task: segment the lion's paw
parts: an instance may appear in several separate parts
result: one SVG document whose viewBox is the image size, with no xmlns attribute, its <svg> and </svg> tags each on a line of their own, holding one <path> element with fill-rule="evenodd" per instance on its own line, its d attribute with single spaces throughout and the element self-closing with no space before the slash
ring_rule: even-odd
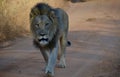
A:
<svg viewBox="0 0 120 77">
<path fill-rule="evenodd" d="M 66 66 L 66 64 L 64 63 L 61 63 L 57 64 L 57 67 L 60 68 L 65 68 Z"/>
<path fill-rule="evenodd" d="M 54 77 L 51 72 L 48 71 L 46 74 L 46 77 Z"/>
<path fill-rule="evenodd" d="M 46 77 L 54 77 L 54 71 L 50 70 L 51 69 L 46 69 L 46 72 L 45 70 Z"/>
</svg>

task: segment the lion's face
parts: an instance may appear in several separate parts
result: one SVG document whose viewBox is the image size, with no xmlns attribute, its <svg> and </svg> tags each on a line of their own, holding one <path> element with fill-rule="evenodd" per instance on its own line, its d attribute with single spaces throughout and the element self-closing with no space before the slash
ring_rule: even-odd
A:
<svg viewBox="0 0 120 77">
<path fill-rule="evenodd" d="M 53 38 L 56 32 L 56 27 L 58 27 L 54 24 L 54 20 L 53 22 L 47 15 L 40 15 L 38 16 L 37 16 L 33 19 L 31 27 L 31 29 L 36 41 L 42 46 L 46 46 L 48 43 L 49 45 L 49 43 Z"/>
</svg>

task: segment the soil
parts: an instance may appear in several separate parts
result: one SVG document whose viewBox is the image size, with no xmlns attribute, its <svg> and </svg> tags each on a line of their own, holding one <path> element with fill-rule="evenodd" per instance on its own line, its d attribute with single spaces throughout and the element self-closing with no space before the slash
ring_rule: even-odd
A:
<svg viewBox="0 0 120 77">
<path fill-rule="evenodd" d="M 69 14 L 70 22 L 70 27 L 68 37 L 72 44 L 71 47 L 67 47 L 67 52 L 66 56 L 67 62 L 67 66 L 65 69 L 55 68 L 55 77 L 120 77 L 120 26 L 120 1 L 118 0 L 99 0 L 97 1 L 93 1 L 78 3 L 70 3 L 67 12 Z M 44 72 L 45 62 L 39 50 L 35 48 L 34 47 L 32 43 L 32 36 L 29 36 L 29 37 L 17 39 L 18 40 L 14 41 L 14 45 L 8 47 L 2 48 L 0 48 L 0 77 L 44 77 Z"/>
</svg>

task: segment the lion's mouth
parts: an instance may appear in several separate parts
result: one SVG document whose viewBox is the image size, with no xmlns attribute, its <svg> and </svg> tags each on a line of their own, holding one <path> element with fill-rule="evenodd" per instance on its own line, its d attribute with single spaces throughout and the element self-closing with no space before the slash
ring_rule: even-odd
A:
<svg viewBox="0 0 120 77">
<path fill-rule="evenodd" d="M 42 38 L 37 40 L 41 42 L 42 41 L 48 41 L 48 38 Z"/>
<path fill-rule="evenodd" d="M 42 46 L 44 46 L 48 44 L 49 43 L 49 39 L 45 36 L 41 36 L 43 37 L 39 37 L 38 40 L 39 44 Z"/>
</svg>

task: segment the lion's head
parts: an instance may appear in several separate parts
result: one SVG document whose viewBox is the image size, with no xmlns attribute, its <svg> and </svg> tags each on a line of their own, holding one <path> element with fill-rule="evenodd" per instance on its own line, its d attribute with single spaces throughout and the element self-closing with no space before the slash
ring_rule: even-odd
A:
<svg viewBox="0 0 120 77">
<path fill-rule="evenodd" d="M 31 23 L 31 29 L 35 40 L 42 46 L 46 46 L 48 43 L 49 45 L 49 43 L 54 37 L 56 33 L 57 29 L 57 25 L 55 21 L 54 17 L 46 15 L 39 15 L 35 17 L 34 17 Z"/>
<path fill-rule="evenodd" d="M 34 38 L 34 39 L 38 44 L 39 42 L 39 45 L 43 47 L 49 44 L 54 38 L 56 34 L 58 27 L 58 25 L 57 18 L 53 9 L 49 5 L 42 3 L 40 3 L 36 5 L 31 9 L 30 16 L 30 20 L 31 30 L 33 34 Z"/>
</svg>

